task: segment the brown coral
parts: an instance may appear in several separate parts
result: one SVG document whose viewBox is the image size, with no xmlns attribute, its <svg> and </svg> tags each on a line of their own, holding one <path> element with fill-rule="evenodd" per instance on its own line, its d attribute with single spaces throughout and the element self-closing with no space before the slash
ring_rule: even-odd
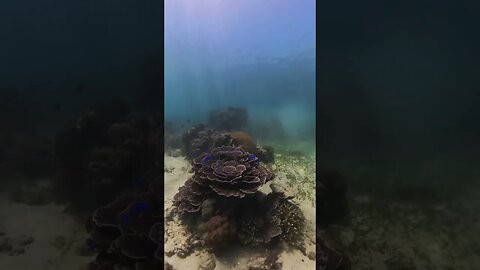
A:
<svg viewBox="0 0 480 270">
<path fill-rule="evenodd" d="M 237 146 L 241 146 L 245 151 L 256 154 L 257 150 L 257 147 L 255 142 L 251 136 L 246 132 L 242 131 L 232 131 L 232 132 L 227 133 L 233 137 Z"/>
<path fill-rule="evenodd" d="M 235 237 L 236 233 L 236 228 L 235 223 L 226 216 L 217 215 L 212 217 L 205 223 L 204 228 L 205 233 L 204 238 L 205 244 L 211 247 L 215 248 L 219 248 L 229 243 L 229 241 Z"/>
</svg>

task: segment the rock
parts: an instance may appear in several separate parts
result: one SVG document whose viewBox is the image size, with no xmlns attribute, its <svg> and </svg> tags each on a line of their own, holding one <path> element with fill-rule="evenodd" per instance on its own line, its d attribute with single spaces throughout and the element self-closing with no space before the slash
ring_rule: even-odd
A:
<svg viewBox="0 0 480 270">
<path fill-rule="evenodd" d="M 308 258 L 311 260 L 315 260 L 316 258 L 315 252 L 312 251 L 308 253 Z"/>
<path fill-rule="evenodd" d="M 201 213 L 202 219 L 207 220 L 214 215 L 215 210 L 214 206 L 216 201 L 215 199 L 205 199 L 207 200 L 203 201 L 201 208 Z"/>
<path fill-rule="evenodd" d="M 6 238 L 0 239 L 0 253 L 6 253 L 10 252 L 13 248 L 13 244 L 11 238 L 7 237 Z"/>
<path fill-rule="evenodd" d="M 185 250 L 180 250 L 176 253 L 178 257 L 182 258 L 186 258 L 188 254 L 187 254 Z"/>
<path fill-rule="evenodd" d="M 272 183 L 271 182 L 270 187 L 274 193 L 285 193 L 286 189 L 286 188 L 278 183 Z"/>
<path fill-rule="evenodd" d="M 272 183 L 271 182 L 270 187 L 274 193 L 279 193 L 283 195 L 281 196 L 287 199 L 291 199 L 294 198 L 294 193 L 286 188 L 282 185 L 278 183 Z"/>
<path fill-rule="evenodd" d="M 175 253 L 175 249 L 173 245 L 164 245 L 165 249 L 164 251 L 166 256 L 167 255 L 169 257 L 173 256 L 176 252 Z"/>
<path fill-rule="evenodd" d="M 164 270 L 173 270 L 174 269 L 173 266 L 166 262 L 164 262 Z"/>
<path fill-rule="evenodd" d="M 165 219 L 167 222 L 172 221 L 174 220 L 175 212 L 176 214 L 176 209 L 174 208 L 170 208 L 166 210 L 167 214 L 165 217 Z"/>
<path fill-rule="evenodd" d="M 204 253 L 200 258 L 199 267 L 198 265 L 198 270 L 211 270 L 215 269 L 216 265 L 215 259 L 213 255 L 209 253 Z"/>
</svg>

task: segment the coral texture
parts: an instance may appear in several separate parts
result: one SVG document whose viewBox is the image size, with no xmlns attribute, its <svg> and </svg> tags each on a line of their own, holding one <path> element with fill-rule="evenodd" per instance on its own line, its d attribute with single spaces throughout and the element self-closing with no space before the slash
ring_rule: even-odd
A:
<svg viewBox="0 0 480 270">
<path fill-rule="evenodd" d="M 102 104 L 80 116 L 76 121 L 57 134 L 55 145 L 56 175 L 53 180 L 54 193 L 57 200 L 69 201 L 73 207 L 83 210 L 91 210 L 114 199 L 116 195 L 127 190 L 140 190 L 146 188 L 145 180 L 150 175 L 159 173 L 162 169 L 159 160 L 163 150 L 163 127 L 160 119 L 155 115 L 146 115 L 139 113 L 131 112 L 126 104 L 122 102 L 113 102 L 106 104 Z"/>
<path fill-rule="evenodd" d="M 162 191 L 158 188 L 161 184 L 161 179 L 157 178 L 152 180 L 149 190 L 145 192 L 125 194 L 120 196 L 108 205 L 98 208 L 87 222 L 86 227 L 90 237 L 87 242 L 91 250 L 98 253 L 94 262 L 90 263 L 89 270 L 112 269 L 159 269 L 163 262 L 163 254 L 161 246 L 163 243 L 162 237 L 163 229 Z"/>
<path fill-rule="evenodd" d="M 248 200 L 243 200 L 237 208 L 236 212 L 239 230 L 238 236 L 241 243 L 245 245 L 256 246 L 268 243 L 275 237 L 281 234 L 280 221 L 273 214 L 275 208 L 278 204 L 277 195 L 270 194 L 270 195 L 264 195 L 259 193 Z"/>
<path fill-rule="evenodd" d="M 251 136 L 246 132 L 242 131 L 232 131 L 227 133 L 231 136 L 232 136 L 237 146 L 241 146 L 245 151 L 255 154 L 257 154 L 257 147 L 255 142 Z"/>
<path fill-rule="evenodd" d="M 208 128 L 202 124 L 193 126 L 182 135 L 183 151 L 186 157 L 191 160 L 199 156 L 204 153 L 207 153 L 215 148 L 223 146 L 234 146 L 241 147 L 246 151 L 257 156 L 261 162 L 273 162 L 274 158 L 273 152 L 273 148 L 269 146 L 257 146 L 252 137 L 247 133 L 243 131 L 231 131 L 233 132 L 215 130 Z"/>
<path fill-rule="evenodd" d="M 274 152 L 273 147 L 266 145 L 259 145 L 257 146 L 257 150 L 256 152 L 258 157 L 262 162 L 269 163 L 273 163 L 274 161 Z"/>
<path fill-rule="evenodd" d="M 194 126 L 188 130 L 182 135 L 183 149 L 185 155 L 189 160 L 193 159 L 197 157 L 203 153 L 208 151 L 212 144 L 211 137 L 212 133 L 213 135 L 213 130 L 206 128 L 206 126 L 202 124 L 199 124 Z"/>
<path fill-rule="evenodd" d="M 275 193 L 265 195 L 257 194 L 257 196 L 241 203 L 238 207 L 238 217 L 239 237 L 241 242 L 246 245 L 256 246 L 268 243 L 276 239 L 287 243 L 294 246 L 298 246 L 298 243 L 303 241 L 303 235 L 305 219 L 300 209 L 281 194 Z"/>
<path fill-rule="evenodd" d="M 236 227 L 235 222 L 228 218 L 230 217 L 217 215 L 212 217 L 205 223 L 203 231 L 206 231 L 203 238 L 206 245 L 215 248 L 220 248 L 229 243 L 229 241 L 235 237 L 236 233 Z"/>
<path fill-rule="evenodd" d="M 280 238 L 282 240 L 288 243 L 295 244 L 299 242 L 303 241 L 303 234 L 305 223 L 305 218 L 300 208 L 288 200 L 279 197 L 279 202 L 275 207 L 273 211 L 273 215 L 275 219 L 279 220 L 279 224 L 282 232 Z"/>
<path fill-rule="evenodd" d="M 222 146 L 213 149 L 211 153 L 205 153 L 192 161 L 192 171 L 194 174 L 183 186 L 179 188 L 179 192 L 174 196 L 174 205 L 178 207 L 178 212 L 197 212 L 205 199 L 214 196 L 242 198 L 250 194 L 254 194 L 260 186 L 273 179 L 274 175 L 268 168 L 258 161 L 256 156 L 245 151 L 239 147 Z"/>
</svg>

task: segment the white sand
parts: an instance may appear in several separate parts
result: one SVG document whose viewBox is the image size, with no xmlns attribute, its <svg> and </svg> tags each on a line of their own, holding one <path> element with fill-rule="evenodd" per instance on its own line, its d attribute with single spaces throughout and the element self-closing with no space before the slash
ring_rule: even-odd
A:
<svg viewBox="0 0 480 270">
<path fill-rule="evenodd" d="M 11 270 L 52 270 L 56 269 L 63 270 L 83 270 L 88 262 L 92 260 L 92 257 L 85 257 L 76 254 L 76 248 L 84 242 L 86 238 L 84 227 L 76 222 L 69 214 L 62 213 L 64 206 L 51 204 L 40 206 L 31 206 L 24 204 L 11 202 L 7 192 L 0 193 L 0 231 L 5 233 L 5 237 L 10 237 L 15 238 L 21 235 L 31 236 L 35 239 L 32 244 L 28 245 L 24 254 L 16 256 L 10 256 L 5 253 L 0 253 L 0 269 Z M 66 243 L 61 247 L 55 247 L 55 243 L 59 241 L 57 237 L 64 237 Z"/>
</svg>

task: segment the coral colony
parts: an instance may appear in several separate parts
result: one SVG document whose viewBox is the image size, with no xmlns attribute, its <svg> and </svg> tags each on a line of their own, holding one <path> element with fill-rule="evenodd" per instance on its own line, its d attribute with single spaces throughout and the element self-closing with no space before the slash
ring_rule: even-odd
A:
<svg viewBox="0 0 480 270">
<path fill-rule="evenodd" d="M 58 200 L 69 199 L 72 207 L 81 210 L 91 211 L 100 205 L 107 203 L 127 189 L 137 190 L 144 189 L 147 184 L 144 179 L 149 179 L 149 175 L 161 175 L 162 169 L 158 163 L 163 152 L 163 131 L 162 120 L 155 115 L 148 115 L 132 112 L 125 102 L 117 101 L 105 104 L 101 104 L 83 114 L 57 134 L 55 146 L 56 172 L 53 183 L 55 194 Z"/>
<path fill-rule="evenodd" d="M 125 104 L 116 102 L 101 106 L 84 114 L 57 136 L 56 149 L 58 178 L 55 187 L 69 197 L 73 205 L 81 209 L 96 208 L 86 223 L 86 228 L 89 235 L 86 245 L 90 252 L 97 254 L 95 260 L 89 264 L 89 270 L 121 269 L 134 269 L 151 270 L 169 266 L 163 259 L 163 221 L 177 217 L 191 233 L 190 247 L 177 252 L 178 257 L 187 257 L 196 247 L 219 253 L 231 246 L 239 244 L 248 247 L 264 247 L 267 251 L 265 263 L 260 269 L 281 269 L 282 265 L 277 259 L 283 247 L 296 248 L 304 252 L 305 218 L 301 210 L 281 188 L 271 185 L 272 192 L 265 194 L 258 189 L 275 179 L 275 174 L 266 164 L 273 161 L 273 148 L 257 145 L 247 132 L 227 130 L 233 128 L 231 120 L 244 127 L 247 118 L 243 110 L 230 109 L 225 112 L 212 112 L 210 122 L 223 129 L 212 129 L 200 124 L 190 128 L 180 137 L 175 136 L 171 125 L 165 127 L 165 132 L 174 139 L 175 146 L 181 145 L 183 154 L 191 163 L 191 175 L 178 190 L 173 199 L 173 207 L 168 214 L 163 211 L 163 184 L 160 165 L 157 159 L 162 153 L 163 127 L 155 116 L 132 113 Z M 322 174 L 316 193 L 323 195 L 320 205 L 326 217 L 334 211 L 328 207 L 346 207 L 345 188 L 341 178 L 333 172 Z M 342 253 L 324 245 L 322 240 L 317 235 L 317 264 L 324 270 L 350 269 L 348 258 Z M 93 194 L 93 201 L 74 194 Z"/>
<path fill-rule="evenodd" d="M 192 161 L 192 168 L 193 176 L 185 182 L 174 197 L 174 204 L 177 208 L 177 212 L 191 224 L 194 224 L 201 228 L 206 245 L 214 249 L 234 241 L 239 242 L 247 246 L 254 246 L 283 241 L 292 245 L 301 245 L 305 220 L 301 210 L 281 193 L 273 193 L 266 195 L 258 191 L 261 186 L 274 179 L 274 174 L 253 154 L 247 152 L 240 147 L 222 146 L 213 149 L 210 153 L 204 153 Z"/>
</svg>

